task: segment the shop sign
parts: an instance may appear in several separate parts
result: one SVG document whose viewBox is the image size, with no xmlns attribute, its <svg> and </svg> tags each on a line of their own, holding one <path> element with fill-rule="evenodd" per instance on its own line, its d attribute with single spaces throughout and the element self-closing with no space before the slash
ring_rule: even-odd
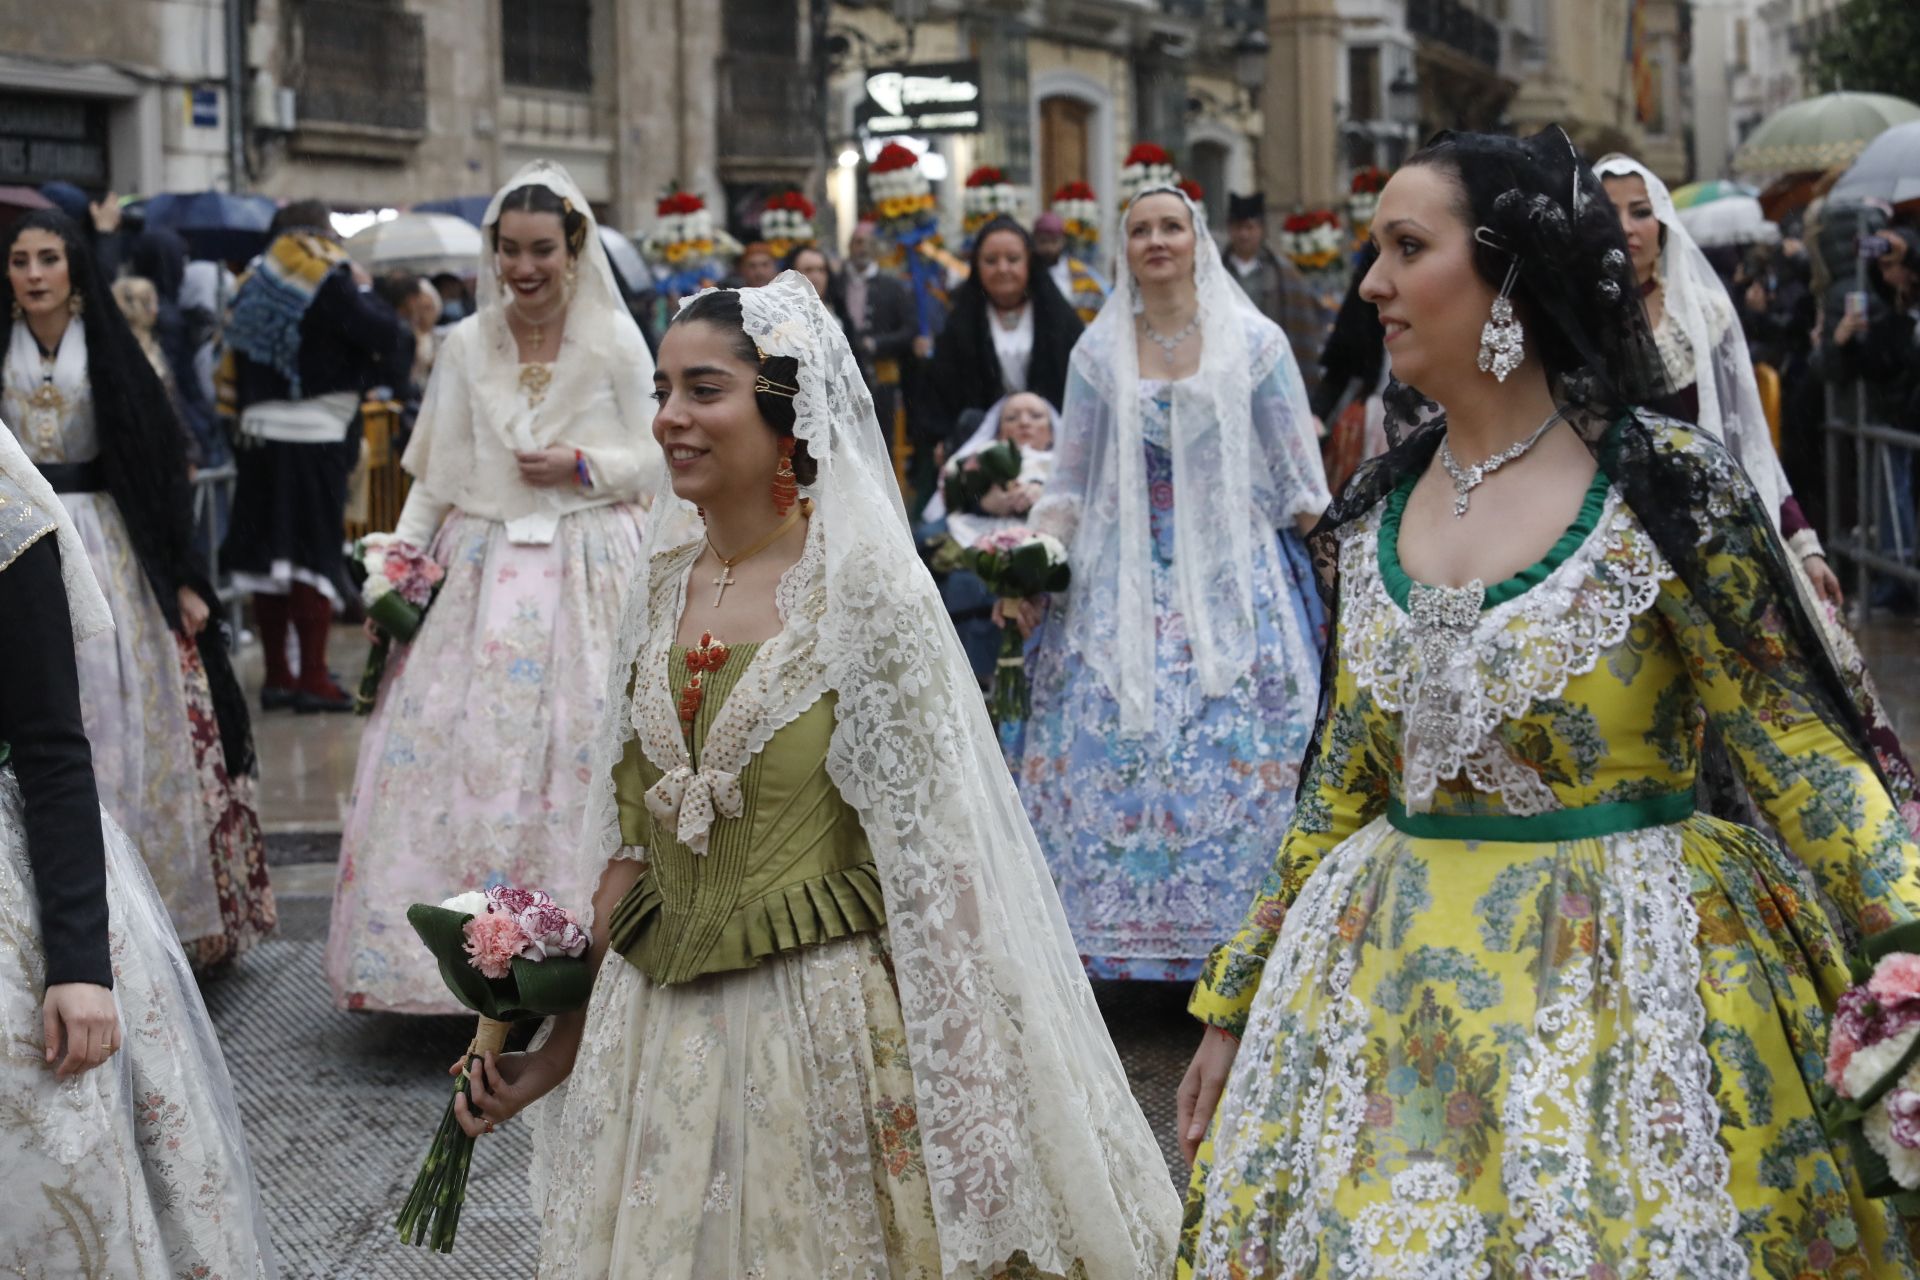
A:
<svg viewBox="0 0 1920 1280">
<path fill-rule="evenodd" d="M 954 134 L 978 132 L 982 126 L 980 61 L 920 64 L 867 69 L 866 98 L 856 110 L 856 122 L 869 136 Z"/>
</svg>

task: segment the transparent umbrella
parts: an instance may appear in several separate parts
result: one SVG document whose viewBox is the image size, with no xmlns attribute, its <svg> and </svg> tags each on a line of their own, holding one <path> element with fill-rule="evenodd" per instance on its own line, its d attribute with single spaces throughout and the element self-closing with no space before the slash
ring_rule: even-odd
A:
<svg viewBox="0 0 1920 1280">
<path fill-rule="evenodd" d="M 371 270 L 406 270 L 428 275 L 446 272 L 461 274 L 476 271 L 482 247 L 480 230 L 457 216 L 432 213 L 408 213 L 374 224 L 350 238 L 345 244 L 350 256 Z"/>
<path fill-rule="evenodd" d="M 1891 127 L 1874 139 L 1832 189 L 1831 197 L 1859 199 L 1876 198 L 1895 204 L 1920 199 L 1920 120 Z"/>
<path fill-rule="evenodd" d="M 1777 243 L 1780 238 L 1779 226 L 1765 218 L 1759 201 L 1751 196 L 1731 196 L 1679 211 L 1680 221 L 1699 244 L 1705 247 L 1714 247 Z"/>
</svg>

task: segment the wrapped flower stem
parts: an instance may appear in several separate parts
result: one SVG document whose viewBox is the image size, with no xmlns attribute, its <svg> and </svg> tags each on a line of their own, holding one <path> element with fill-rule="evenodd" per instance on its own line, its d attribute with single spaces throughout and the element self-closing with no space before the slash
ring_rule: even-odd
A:
<svg viewBox="0 0 1920 1280">
<path fill-rule="evenodd" d="M 1024 722 L 1030 714 L 1030 689 L 1025 670 L 1025 641 L 1017 621 L 1020 601 L 1005 599 L 1002 603 L 1003 616 L 1009 620 L 1003 625 L 1000 651 L 997 659 L 990 706 L 991 716 L 996 727 L 1010 723 Z"/>
<path fill-rule="evenodd" d="M 470 1095 L 469 1073 L 464 1069 L 458 1077 L 424 1163 L 396 1225 L 403 1240 L 416 1246 L 424 1244 L 436 1251 L 450 1254 L 464 1201 L 475 1142 L 460 1126 L 456 1112 L 456 1099 Z M 482 1015 L 467 1051 L 468 1069 L 488 1053 L 503 1050 L 510 1024 Z"/>
</svg>

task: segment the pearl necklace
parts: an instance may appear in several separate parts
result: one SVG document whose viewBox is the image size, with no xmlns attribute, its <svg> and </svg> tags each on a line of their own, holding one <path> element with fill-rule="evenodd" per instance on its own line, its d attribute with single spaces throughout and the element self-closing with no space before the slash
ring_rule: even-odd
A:
<svg viewBox="0 0 1920 1280">
<path fill-rule="evenodd" d="M 1563 418 L 1565 409 L 1557 409 L 1526 438 L 1469 468 L 1462 468 L 1453 454 L 1448 439 L 1443 436 L 1439 449 L 1440 460 L 1452 481 L 1455 492 L 1453 514 L 1456 519 L 1463 518 L 1468 509 L 1471 492 L 1502 467 L 1528 453 L 1550 428 Z"/>
<path fill-rule="evenodd" d="M 1195 314 L 1186 325 L 1170 337 L 1159 334 L 1143 315 L 1141 322 L 1145 335 L 1162 349 L 1164 362 L 1169 371 L 1174 367 L 1176 351 L 1184 342 L 1198 331 L 1200 324 L 1200 314 L 1197 308 Z"/>
</svg>

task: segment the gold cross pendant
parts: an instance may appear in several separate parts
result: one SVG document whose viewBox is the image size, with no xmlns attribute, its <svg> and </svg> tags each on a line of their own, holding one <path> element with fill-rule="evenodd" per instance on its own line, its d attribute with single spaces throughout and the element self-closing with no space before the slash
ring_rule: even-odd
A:
<svg viewBox="0 0 1920 1280">
<path fill-rule="evenodd" d="M 731 574 L 731 566 L 724 566 L 713 581 L 716 591 L 713 601 L 713 607 L 719 608 L 726 588 L 736 583 Z"/>
</svg>

